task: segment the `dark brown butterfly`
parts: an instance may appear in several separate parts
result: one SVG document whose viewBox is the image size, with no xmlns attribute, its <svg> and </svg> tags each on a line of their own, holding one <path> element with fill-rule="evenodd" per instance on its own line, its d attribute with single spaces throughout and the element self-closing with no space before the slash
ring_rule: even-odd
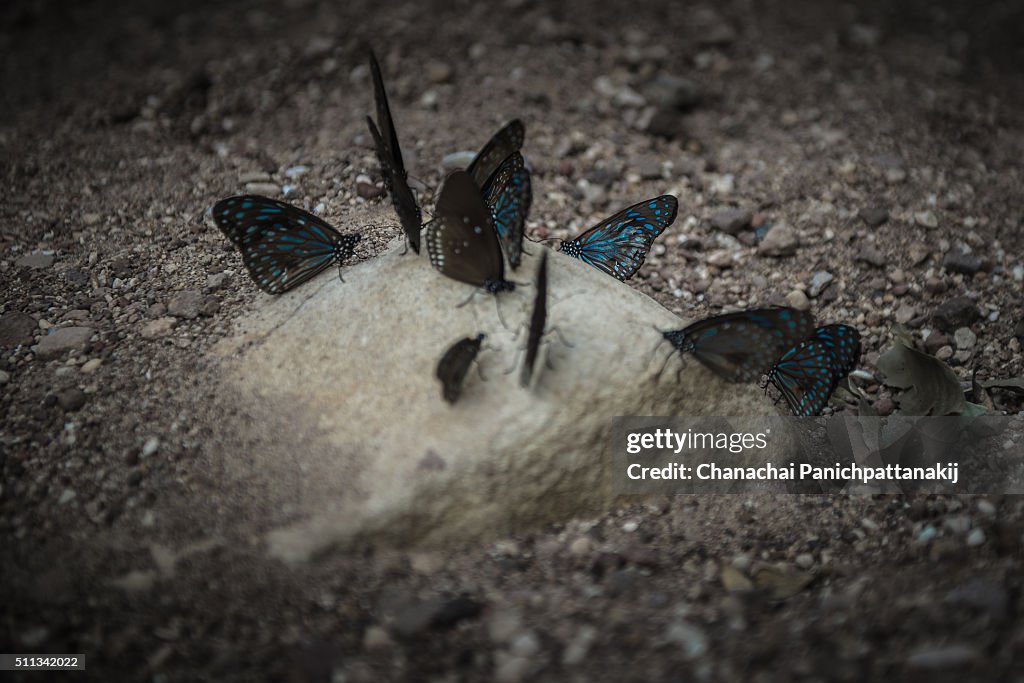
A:
<svg viewBox="0 0 1024 683">
<path fill-rule="evenodd" d="M 485 145 L 465 170 L 471 175 L 474 181 L 486 197 L 491 195 L 491 186 L 499 169 L 505 160 L 522 148 L 525 138 L 525 128 L 520 120 L 516 119 L 507 124 L 495 134 Z"/>
<path fill-rule="evenodd" d="M 436 204 L 434 219 L 426 230 L 426 246 L 432 265 L 443 274 L 453 279 L 480 287 L 491 293 L 513 290 L 516 284 L 504 279 L 504 259 L 490 209 L 485 202 L 477 185 L 467 171 L 454 171 L 445 181 Z"/>
<path fill-rule="evenodd" d="M 371 72 L 374 88 L 378 120 L 376 126 L 371 117 L 367 117 L 368 127 L 374 140 L 377 155 L 389 194 L 406 236 L 407 244 L 418 254 L 420 250 L 420 233 L 422 225 L 421 211 L 409 185 L 394 124 L 391 115 L 379 65 L 372 49 L 369 54 Z"/>
<path fill-rule="evenodd" d="M 542 254 L 536 277 L 536 291 L 533 309 L 530 320 L 525 358 L 520 377 L 521 386 L 528 387 L 532 379 L 535 365 L 539 352 L 540 346 L 545 329 L 547 314 L 547 265 L 548 253 L 546 249 Z"/>
<path fill-rule="evenodd" d="M 455 342 L 444 354 L 437 365 L 436 376 L 443 384 L 442 395 L 445 401 L 453 404 L 460 397 L 463 383 L 471 365 L 476 358 L 486 335 L 481 333 L 474 338 L 466 337 Z"/>
</svg>

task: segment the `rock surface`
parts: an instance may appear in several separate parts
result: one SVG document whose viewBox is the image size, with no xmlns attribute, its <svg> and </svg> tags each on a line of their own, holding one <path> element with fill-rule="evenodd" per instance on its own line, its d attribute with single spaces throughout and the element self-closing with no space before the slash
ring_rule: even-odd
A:
<svg viewBox="0 0 1024 683">
<path fill-rule="evenodd" d="M 520 359 L 525 325 L 533 301 L 532 284 L 501 295 L 498 302 L 510 328 L 499 323 L 493 297 L 482 293 L 460 308 L 472 288 L 439 275 L 422 257 L 402 256 L 397 242 L 375 259 L 346 270 L 344 284 L 332 272 L 280 298 L 262 298 L 238 335 L 217 347 L 224 355 L 237 354 L 225 376 L 225 399 L 246 413 L 247 442 L 262 444 L 235 465 L 293 482 L 303 491 L 288 522 L 267 535 L 269 553 L 288 562 L 302 561 L 324 549 L 373 533 L 376 539 L 433 544 L 491 535 L 600 508 L 614 499 L 609 473 L 601 466 L 615 415 L 723 415 L 768 414 L 771 407 L 755 386 L 726 385 L 697 363 L 688 362 L 677 383 L 673 371 L 654 381 L 669 346 L 652 353 L 660 337 L 654 329 L 680 328 L 684 323 L 650 298 L 574 259 L 552 252 L 549 270 L 549 331 L 541 353 L 549 355 L 553 368 L 539 367 L 532 390 L 521 389 L 517 373 L 505 373 Z M 483 331 L 488 335 L 478 360 L 484 381 L 471 369 L 459 403 L 446 405 L 434 374 L 437 361 L 454 340 Z M 539 247 L 510 278 L 532 282 Z"/>
<path fill-rule="evenodd" d="M 14 347 L 24 344 L 31 344 L 33 340 L 33 335 L 37 328 L 37 321 L 28 314 L 12 311 L 4 314 L 0 319 L 0 347 Z"/>
<path fill-rule="evenodd" d="M 60 357 L 65 353 L 72 350 L 82 350 L 95 332 L 92 328 L 84 327 L 67 327 L 56 330 L 48 335 L 44 336 L 36 348 L 36 354 L 39 359 L 46 360 Z"/>
</svg>

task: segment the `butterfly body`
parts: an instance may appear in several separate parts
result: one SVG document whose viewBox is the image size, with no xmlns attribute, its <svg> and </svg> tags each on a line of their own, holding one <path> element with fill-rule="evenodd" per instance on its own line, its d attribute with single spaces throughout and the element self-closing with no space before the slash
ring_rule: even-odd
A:
<svg viewBox="0 0 1024 683">
<path fill-rule="evenodd" d="M 466 171 L 455 171 L 444 182 L 435 209 L 435 217 L 428 227 L 426 234 L 427 249 L 432 265 L 443 274 L 453 279 L 480 287 L 493 294 L 514 289 L 515 283 L 506 280 L 504 276 L 504 260 L 491 213 L 473 179 Z"/>
<path fill-rule="evenodd" d="M 340 266 L 354 254 L 354 248 L 361 238 L 358 234 L 341 234 L 321 218 L 289 204 L 257 195 L 243 195 L 221 199 L 212 209 L 213 218 L 218 227 L 240 251 L 246 268 L 259 288 L 270 294 L 281 294 L 309 280 L 333 264 Z"/>
<path fill-rule="evenodd" d="M 846 325 L 834 324 L 817 328 L 812 336 L 787 351 L 774 365 L 768 375 L 768 382 L 780 391 L 794 415 L 805 417 L 820 414 L 840 381 L 854 369 L 861 353 L 860 336 L 856 329 Z"/>
<path fill-rule="evenodd" d="M 790 308 L 768 308 L 736 312 L 707 318 L 697 321 L 682 329 L 663 332 L 663 336 L 681 354 L 689 353 L 719 376 L 731 382 L 745 382 L 756 381 L 769 371 L 776 360 L 789 349 L 810 336 L 814 329 L 814 320 L 810 313 Z"/>
<path fill-rule="evenodd" d="M 559 250 L 623 281 L 630 279 L 642 265 L 653 242 L 675 219 L 678 209 L 678 201 L 673 195 L 665 195 L 632 205 L 586 231 L 574 239 L 563 242 Z"/>
<path fill-rule="evenodd" d="M 529 326 L 525 359 L 520 378 L 521 386 L 528 387 L 533 376 L 534 367 L 539 354 L 541 341 L 545 330 L 547 314 L 547 249 L 542 254 L 536 277 L 536 292 Z"/>
<path fill-rule="evenodd" d="M 476 358 L 486 335 L 481 333 L 474 338 L 466 337 L 459 340 L 446 350 L 439 362 L 435 374 L 442 384 L 442 396 L 446 402 L 453 403 L 460 397 L 463 383 L 471 365 Z"/>
</svg>

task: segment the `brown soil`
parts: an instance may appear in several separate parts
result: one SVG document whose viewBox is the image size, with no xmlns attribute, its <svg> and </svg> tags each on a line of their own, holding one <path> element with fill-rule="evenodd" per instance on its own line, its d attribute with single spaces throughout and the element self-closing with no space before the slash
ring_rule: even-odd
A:
<svg viewBox="0 0 1024 683">
<path fill-rule="evenodd" d="M 245 435 L 218 432 L 217 361 L 208 351 L 261 298 L 222 235 L 202 223 L 202 215 L 218 198 L 245 190 L 245 178 L 294 186 L 287 199 L 364 233 L 359 256 L 368 259 L 399 229 L 387 206 L 357 194 L 357 175 L 378 176 L 363 119 L 373 108 L 362 46 L 372 42 L 382 59 L 404 153 L 429 211 L 445 153 L 477 149 L 503 121 L 523 118 L 534 181 L 533 236 L 567 236 L 625 204 L 669 191 L 679 197 L 681 214 L 632 284 L 688 318 L 744 306 L 798 300 L 819 270 L 835 278 L 810 304 L 819 319 L 857 324 L 865 338 L 863 368 L 871 370 L 896 318 L 926 330 L 939 304 L 966 295 L 981 309 L 974 345 L 957 348 L 949 329 L 950 362 L 961 377 L 1022 375 L 1021 329 L 1024 10 L 1010 2 L 977 8 L 951 3 L 746 3 L 561 3 L 550 10 L 531 0 L 491 3 L 324 3 L 302 0 L 205 3 L 15 2 L 0 9 L 4 85 L 0 94 L 2 314 L 25 313 L 36 327 L 0 349 L 0 539 L 0 652 L 81 652 L 89 658 L 84 680 L 615 680 L 1010 680 L 1024 676 L 1021 565 L 1024 506 L 1017 497 L 687 497 L 617 508 L 602 516 L 527 531 L 497 544 L 467 545 L 436 554 L 363 547 L 292 570 L 267 559 L 258 540 L 280 490 L 262 489 L 226 463 L 246 450 Z M 783 599 L 732 585 L 730 566 L 753 577 L 761 564 L 814 575 L 813 582 Z M 29 348 L 48 327 L 91 326 L 94 339 L 77 351 L 44 361 Z M 793 255 L 759 255 L 757 235 L 782 224 L 800 238 Z M 732 237 L 713 227 L 713 217 L 731 206 L 751 211 L 753 221 Z M 649 83 L 660 73 L 690 80 L 672 91 L 687 100 L 663 104 Z M 171 314 L 175 327 L 165 336 L 144 337 L 146 326 Z M 994 407 L 1016 413 L 1020 399 L 997 392 Z M 887 388 L 867 383 L 881 408 L 892 403 Z M 888 220 L 872 227 L 859 214 L 883 208 Z"/>
</svg>

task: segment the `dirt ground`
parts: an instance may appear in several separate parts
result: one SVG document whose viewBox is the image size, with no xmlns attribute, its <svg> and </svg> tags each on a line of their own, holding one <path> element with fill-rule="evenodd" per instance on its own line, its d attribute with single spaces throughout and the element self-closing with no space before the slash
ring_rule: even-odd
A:
<svg viewBox="0 0 1024 683">
<path fill-rule="evenodd" d="M 406 161 L 428 211 L 448 153 L 477 149 L 504 120 L 522 118 L 534 181 L 531 235 L 567 237 L 627 203 L 670 191 L 680 199 L 680 214 L 631 284 L 686 318 L 757 304 L 809 305 L 820 320 L 855 323 L 865 339 L 861 368 L 871 372 L 897 321 L 914 329 L 921 347 L 947 360 L 961 378 L 1022 375 L 1024 91 L 1024 10 L 1020 4 L 752 2 L 644 3 L 383 3 L 302 0 L 158 3 L 12 1 L 0 9 L 3 87 L 0 93 L 0 280 L 3 292 L 0 325 L 0 652 L 85 652 L 89 670 L 48 680 L 381 681 L 1024 680 L 1023 502 L 1017 497 L 686 496 L 632 504 L 492 542 L 427 552 L 368 547 L 334 553 L 296 570 L 267 559 L 259 542 L 275 492 L 228 469 L 226 454 L 245 453 L 246 443 L 218 431 L 217 360 L 208 350 L 231 332 L 238 315 L 263 301 L 224 238 L 201 219 L 216 199 L 244 191 L 275 192 L 365 236 L 358 255 L 367 260 L 399 229 L 377 194 L 379 177 L 363 119 L 373 106 L 362 45 L 372 43 L 381 58 Z M 31 350 L 49 329 L 89 327 L 67 350 Z M 881 413 L 893 410 L 888 388 L 863 382 Z M 996 409 L 1018 412 L 1019 396 L 993 392 Z"/>
</svg>

